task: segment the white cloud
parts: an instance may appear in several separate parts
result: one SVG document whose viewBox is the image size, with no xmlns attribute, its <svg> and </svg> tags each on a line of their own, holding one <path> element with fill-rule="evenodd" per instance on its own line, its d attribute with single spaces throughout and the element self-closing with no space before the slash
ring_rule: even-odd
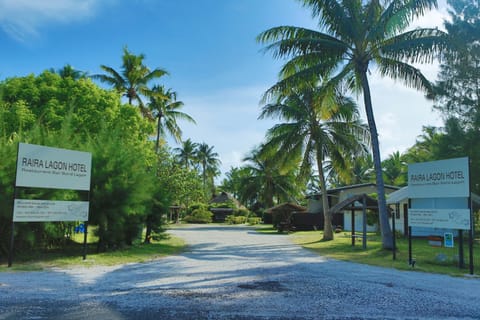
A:
<svg viewBox="0 0 480 320">
<path fill-rule="evenodd" d="M 44 0 L 40 1 L 22 0 L 0 0 L 0 25 L 4 31 L 11 37 L 19 41 L 24 41 L 31 37 L 38 37 L 39 29 L 47 24 L 56 23 L 67 23 L 84 19 L 91 16 L 94 12 L 100 1 L 98 0 Z"/>
<path fill-rule="evenodd" d="M 445 31 L 443 24 L 444 20 L 450 20 L 447 8 L 446 0 L 441 0 L 437 2 L 439 3 L 438 9 L 432 10 L 426 13 L 426 14 L 419 18 L 410 25 L 414 28 L 420 27 L 431 28 L 438 28 Z"/>
</svg>

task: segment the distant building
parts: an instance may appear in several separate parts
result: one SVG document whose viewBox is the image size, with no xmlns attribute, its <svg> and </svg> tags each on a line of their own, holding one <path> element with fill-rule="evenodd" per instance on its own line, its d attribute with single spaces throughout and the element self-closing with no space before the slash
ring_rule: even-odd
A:
<svg viewBox="0 0 480 320">
<path fill-rule="evenodd" d="M 364 194 L 370 194 L 377 193 L 377 188 L 375 183 L 366 183 L 364 184 L 360 184 L 334 188 L 327 190 L 328 199 L 330 208 L 343 201 L 353 196 Z M 340 227 L 344 230 L 351 231 L 352 227 L 351 210 L 346 210 L 342 213 L 334 215 L 333 219 L 333 223 L 336 227 Z M 323 215 L 322 193 L 315 193 L 307 196 L 308 203 L 307 207 L 307 211 L 311 213 L 318 213 Z M 355 229 L 359 231 L 363 223 L 363 216 L 360 214 L 355 214 Z M 400 189 L 401 188 L 395 186 L 385 185 L 385 194 L 387 195 Z M 377 231 L 377 225 L 367 226 L 367 231 Z"/>
<path fill-rule="evenodd" d="M 298 212 L 306 212 L 307 208 L 296 204 L 290 203 L 283 203 L 276 206 L 266 209 L 264 213 L 264 223 L 272 223 L 275 227 L 281 222 L 285 222 L 291 219 L 292 214 Z"/>
<path fill-rule="evenodd" d="M 213 222 L 225 222 L 226 216 L 234 214 L 234 211 L 239 209 L 244 208 L 238 200 L 237 200 L 231 195 L 225 192 L 221 192 L 220 194 L 213 196 L 209 203 L 211 205 L 225 204 L 227 206 L 223 207 L 212 206 L 208 209 L 213 213 L 213 219 L 212 217 Z M 228 206 L 227 204 L 232 204 Z"/>
</svg>

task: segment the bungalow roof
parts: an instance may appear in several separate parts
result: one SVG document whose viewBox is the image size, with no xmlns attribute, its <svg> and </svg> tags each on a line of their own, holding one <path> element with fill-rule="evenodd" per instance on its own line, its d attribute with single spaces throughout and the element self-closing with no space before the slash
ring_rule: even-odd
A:
<svg viewBox="0 0 480 320">
<path fill-rule="evenodd" d="M 405 201 L 409 198 L 408 190 L 408 186 L 406 186 L 388 195 L 387 202 L 387 204 L 394 204 L 399 203 Z M 471 195 L 471 199 L 474 205 L 480 205 L 480 196 L 472 192 Z"/>
<path fill-rule="evenodd" d="M 386 199 L 387 204 L 392 204 L 399 203 L 408 199 L 408 186 L 407 186 L 389 194 L 387 200 Z"/>
<path fill-rule="evenodd" d="M 342 212 L 346 210 L 355 210 L 353 211 L 363 210 L 363 199 L 365 196 L 365 209 L 375 210 L 378 211 L 378 201 L 371 197 L 366 194 L 359 194 L 348 198 L 340 202 L 331 208 L 330 207 L 330 212 L 334 214 Z"/>
<path fill-rule="evenodd" d="M 362 184 L 358 184 L 340 187 L 336 188 L 332 188 L 327 190 L 327 194 L 332 195 L 330 194 L 340 193 L 338 192 L 349 190 L 362 188 L 369 187 L 376 187 L 376 183 L 366 183 Z M 392 191 L 400 189 L 400 187 L 389 185 L 384 185 L 384 188 Z M 320 190 L 320 192 L 307 195 L 306 198 L 314 198 L 319 196 L 323 194 Z"/>
<path fill-rule="evenodd" d="M 305 207 L 291 203 L 283 203 L 276 206 L 269 208 L 264 211 L 267 213 L 271 213 L 277 210 L 285 208 L 290 208 L 294 211 L 305 211 L 307 210 Z"/>
</svg>

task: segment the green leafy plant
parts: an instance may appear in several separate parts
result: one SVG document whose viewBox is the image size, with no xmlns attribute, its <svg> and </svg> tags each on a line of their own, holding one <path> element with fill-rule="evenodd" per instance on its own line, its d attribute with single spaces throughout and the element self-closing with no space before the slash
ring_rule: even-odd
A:
<svg viewBox="0 0 480 320">
<path fill-rule="evenodd" d="M 244 216 L 242 216 L 228 215 L 225 220 L 226 223 L 229 224 L 243 224 L 246 222 L 247 218 Z"/>
<path fill-rule="evenodd" d="M 262 221 L 263 220 L 259 217 L 250 217 L 247 219 L 247 223 L 250 225 L 256 225 L 261 223 Z"/>
<path fill-rule="evenodd" d="M 212 221 L 213 214 L 211 212 L 204 208 L 197 208 L 192 211 L 192 213 L 184 218 L 184 221 L 190 223 L 211 223 Z"/>
</svg>

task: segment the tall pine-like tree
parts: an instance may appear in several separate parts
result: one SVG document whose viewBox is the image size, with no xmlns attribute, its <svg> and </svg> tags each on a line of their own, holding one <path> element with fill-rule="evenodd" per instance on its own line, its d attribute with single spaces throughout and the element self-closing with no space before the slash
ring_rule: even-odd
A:
<svg viewBox="0 0 480 320">
<path fill-rule="evenodd" d="M 445 27 L 455 46 L 456 51 L 445 53 L 435 90 L 435 107 L 443 113 L 446 119 L 453 116 L 459 119 L 466 127 L 475 128 L 480 127 L 480 11 L 480 0 L 449 0 L 451 21 L 445 22 Z"/>
</svg>

